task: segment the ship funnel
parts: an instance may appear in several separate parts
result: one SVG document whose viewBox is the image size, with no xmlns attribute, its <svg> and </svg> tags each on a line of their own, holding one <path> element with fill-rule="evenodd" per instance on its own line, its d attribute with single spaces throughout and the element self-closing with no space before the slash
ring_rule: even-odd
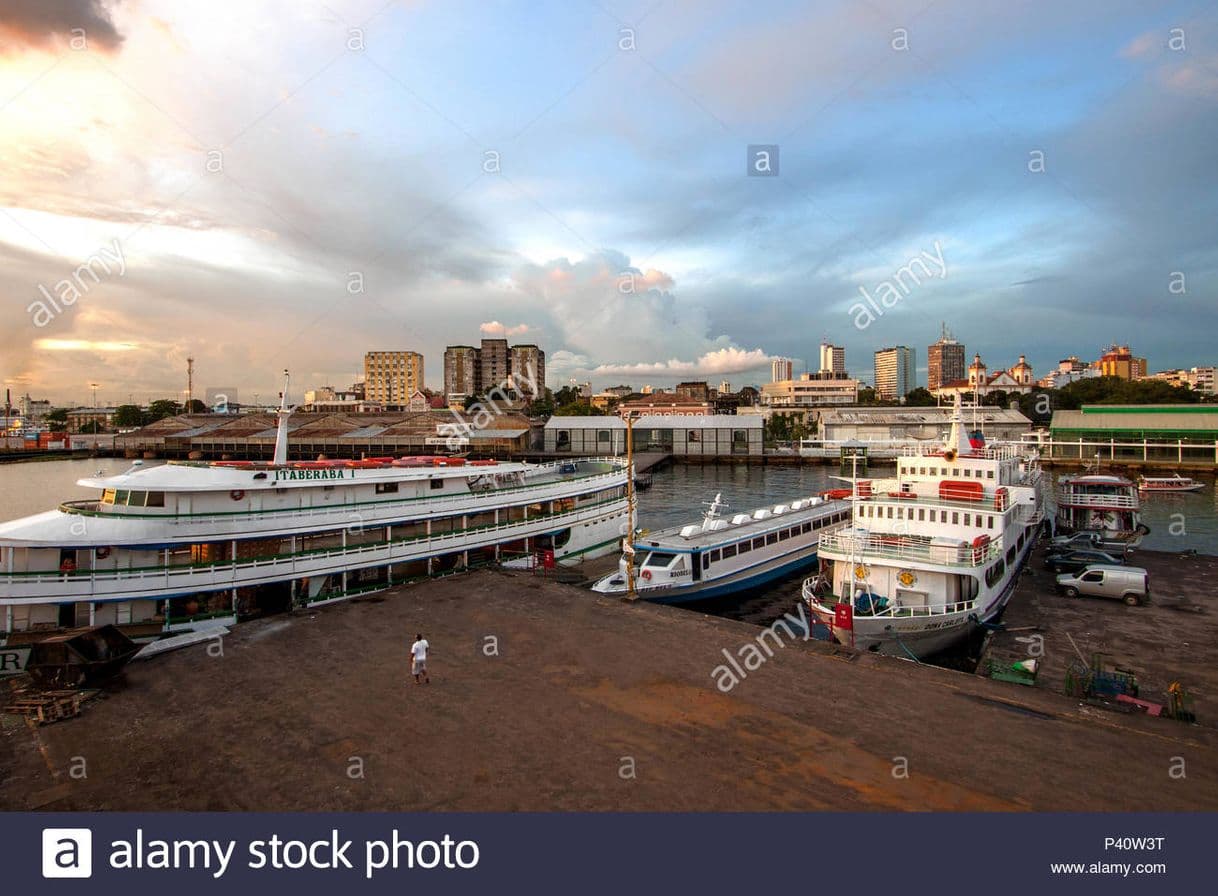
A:
<svg viewBox="0 0 1218 896">
<path fill-rule="evenodd" d="M 286 465 L 288 460 L 288 422 L 292 412 L 287 403 L 288 399 L 288 392 L 290 380 L 288 370 L 284 369 L 284 386 L 281 398 L 281 405 L 277 412 L 278 422 L 273 463 L 277 466 Z"/>
</svg>

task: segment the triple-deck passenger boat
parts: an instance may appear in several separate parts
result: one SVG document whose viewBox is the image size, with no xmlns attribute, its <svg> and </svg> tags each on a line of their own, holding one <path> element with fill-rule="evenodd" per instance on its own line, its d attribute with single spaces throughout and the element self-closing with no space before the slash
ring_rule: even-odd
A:
<svg viewBox="0 0 1218 896">
<path fill-rule="evenodd" d="M 627 529 L 627 461 L 617 458 L 583 459 L 540 465 L 440 457 L 376 458 L 357 461 L 288 462 L 286 398 L 272 462 L 171 462 L 156 466 L 139 463 L 120 475 L 79 480 L 98 494 L 94 500 L 66 502 L 56 509 L 0 525 L 0 646 L 26 643 L 74 626 L 116 624 L 132 637 L 145 639 L 295 607 L 331 602 L 408 581 L 507 558 L 540 555 L 557 563 L 612 552 Z"/>
<path fill-rule="evenodd" d="M 804 583 L 803 596 L 814 616 L 841 643 L 883 653 L 919 659 L 944 650 L 1001 615 L 1039 533 L 1044 505 L 1039 464 L 1034 456 L 1021 457 L 1014 447 L 986 447 L 979 433 L 970 439 L 962 424 L 959 397 L 945 444 L 927 448 L 906 447 L 898 461 L 896 478 L 854 481 L 852 527 L 820 536 L 818 550 L 822 571 Z"/>
<path fill-rule="evenodd" d="M 846 524 L 850 515 L 850 505 L 835 491 L 728 516 L 721 495 L 714 497 L 701 523 L 655 531 L 625 544 L 618 571 L 601 579 L 592 588 L 599 593 L 625 595 L 630 589 L 627 553 L 636 557 L 634 588 L 639 598 L 661 603 L 672 604 L 709 599 L 753 589 L 816 564 L 817 538 Z"/>
</svg>

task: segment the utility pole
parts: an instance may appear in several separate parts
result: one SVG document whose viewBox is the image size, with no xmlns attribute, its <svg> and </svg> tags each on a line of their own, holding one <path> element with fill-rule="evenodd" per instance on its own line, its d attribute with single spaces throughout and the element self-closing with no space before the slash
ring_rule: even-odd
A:
<svg viewBox="0 0 1218 896">
<path fill-rule="evenodd" d="M 188 357 L 187 362 L 187 374 L 188 378 L 187 399 L 185 410 L 186 414 L 192 412 L 193 398 L 193 367 L 194 361 L 193 357 Z"/>
<path fill-rule="evenodd" d="M 92 405 L 95 410 L 97 407 L 97 389 L 99 388 L 99 384 L 95 383 L 90 383 L 90 387 L 92 391 Z"/>
<path fill-rule="evenodd" d="M 623 552 L 626 562 L 627 584 L 627 600 L 633 601 L 637 598 L 634 562 L 635 510 L 634 470 L 633 451 L 633 432 L 634 414 L 628 410 L 625 415 L 626 428 L 627 480 L 628 530 L 623 545 Z"/>
</svg>

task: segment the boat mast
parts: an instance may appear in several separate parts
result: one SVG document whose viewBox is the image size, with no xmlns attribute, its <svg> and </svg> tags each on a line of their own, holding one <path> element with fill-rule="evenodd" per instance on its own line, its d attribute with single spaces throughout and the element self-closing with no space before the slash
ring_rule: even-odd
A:
<svg viewBox="0 0 1218 896">
<path fill-rule="evenodd" d="M 633 443 L 633 427 L 634 417 L 631 411 L 627 410 L 625 415 L 626 431 L 627 477 L 626 491 L 627 497 L 627 532 L 623 542 L 623 554 L 626 562 L 627 600 L 637 599 L 635 580 L 634 557 L 635 552 L 633 542 L 635 527 L 635 505 Z"/>
<path fill-rule="evenodd" d="M 277 412 L 278 423 L 273 461 L 273 465 L 280 466 L 286 465 L 288 460 L 288 423 L 292 410 L 287 407 L 289 382 L 289 371 L 284 369 L 284 387 L 281 396 L 281 405 Z"/>
</svg>

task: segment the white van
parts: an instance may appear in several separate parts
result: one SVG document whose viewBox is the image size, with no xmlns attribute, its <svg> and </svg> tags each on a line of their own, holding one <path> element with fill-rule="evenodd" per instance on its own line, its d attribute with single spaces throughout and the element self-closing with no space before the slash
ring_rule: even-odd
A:
<svg viewBox="0 0 1218 896">
<path fill-rule="evenodd" d="M 1068 597 L 1076 597 L 1083 595 L 1120 599 L 1130 606 L 1135 606 L 1144 602 L 1149 595 L 1149 576 L 1145 569 L 1135 567 L 1092 564 L 1074 573 L 1059 574 L 1056 578 L 1057 589 Z"/>
</svg>

